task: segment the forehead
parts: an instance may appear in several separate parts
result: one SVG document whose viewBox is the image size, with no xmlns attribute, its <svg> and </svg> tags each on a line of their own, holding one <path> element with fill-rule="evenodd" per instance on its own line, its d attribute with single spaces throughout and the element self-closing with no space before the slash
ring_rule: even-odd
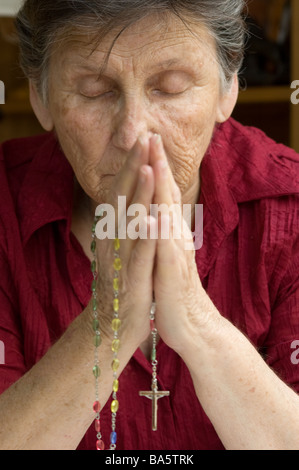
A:
<svg viewBox="0 0 299 470">
<path fill-rule="evenodd" d="M 197 22 L 184 21 L 172 14 L 158 16 L 154 14 L 146 17 L 123 30 L 120 35 L 120 29 L 109 32 L 103 39 L 95 41 L 88 40 L 84 37 L 70 34 L 63 48 L 59 48 L 58 52 L 66 67 L 69 63 L 76 66 L 95 67 L 102 71 L 104 66 L 109 68 L 121 63 L 133 66 L 135 62 L 149 68 L 156 66 L 166 70 L 183 62 L 191 65 L 193 61 L 200 62 L 212 59 L 215 63 L 216 51 L 214 41 L 203 23 Z"/>
</svg>

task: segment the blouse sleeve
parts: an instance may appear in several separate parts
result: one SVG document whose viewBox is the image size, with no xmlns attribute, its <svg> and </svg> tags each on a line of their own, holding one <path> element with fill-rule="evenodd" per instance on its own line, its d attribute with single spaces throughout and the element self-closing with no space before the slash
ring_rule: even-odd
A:
<svg viewBox="0 0 299 470">
<path fill-rule="evenodd" d="M 3 239 L 0 220 L 0 394 L 20 378 L 26 371 L 23 350 L 21 325 L 18 316 L 18 297 L 13 280 L 11 271 L 5 251 L 5 242 Z"/>
</svg>

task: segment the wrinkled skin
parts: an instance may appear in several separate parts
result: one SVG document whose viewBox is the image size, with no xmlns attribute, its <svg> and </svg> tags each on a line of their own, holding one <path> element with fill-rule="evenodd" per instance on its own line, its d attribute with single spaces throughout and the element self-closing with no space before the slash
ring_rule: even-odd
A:
<svg viewBox="0 0 299 470">
<path fill-rule="evenodd" d="M 171 16 L 162 21 L 152 15 L 127 29 L 116 42 L 106 67 L 100 77 L 99 72 L 115 33 L 108 35 L 95 50 L 84 38 L 79 38 L 54 52 L 50 65 L 48 106 L 44 106 L 37 93 L 35 87 L 31 84 L 31 101 L 39 120 L 47 130 L 55 129 L 64 152 L 74 170 L 78 183 L 75 200 L 72 229 L 88 255 L 90 240 L 90 228 L 95 208 L 101 202 L 116 204 L 118 195 L 127 195 L 127 204 L 139 202 L 148 207 L 152 202 L 170 204 L 176 202 L 196 204 L 200 189 L 199 168 L 212 137 L 215 124 L 225 121 L 231 115 L 237 96 L 236 80 L 227 94 L 221 93 L 219 68 L 214 43 L 202 24 L 192 25 L 192 32 L 176 17 Z M 125 325 L 135 331 L 136 348 L 144 341 L 149 333 L 147 318 L 154 290 L 157 303 L 157 326 L 164 341 L 179 352 L 195 324 L 201 317 L 202 310 L 213 311 L 213 307 L 201 286 L 192 252 L 184 250 L 183 241 L 170 240 L 122 241 L 121 254 L 124 266 L 121 275 L 122 288 L 120 293 L 121 315 Z M 112 254 L 111 243 L 103 242 L 99 248 L 100 269 L 99 276 L 102 309 L 109 319 Z M 148 224 L 157 224 L 155 220 L 149 219 Z M 161 162 L 165 162 L 166 170 L 162 168 Z M 162 140 L 154 138 L 157 133 Z"/>
</svg>

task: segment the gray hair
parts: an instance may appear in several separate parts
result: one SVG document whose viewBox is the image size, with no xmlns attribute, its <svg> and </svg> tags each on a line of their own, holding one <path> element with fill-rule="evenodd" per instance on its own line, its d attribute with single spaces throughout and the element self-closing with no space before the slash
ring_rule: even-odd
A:
<svg viewBox="0 0 299 470">
<path fill-rule="evenodd" d="M 47 80 L 49 60 L 54 46 L 66 39 L 67 35 L 79 33 L 100 41 L 112 30 L 119 29 L 110 48 L 110 52 L 118 38 L 124 30 L 141 19 L 152 13 L 172 13 L 179 17 L 191 31 L 191 22 L 203 22 L 216 43 L 217 57 L 220 67 L 220 74 L 223 91 L 231 86 L 233 75 L 239 72 L 243 60 L 246 29 L 243 16 L 245 0 L 52 0 L 25 0 L 23 6 L 20 10 L 16 19 L 16 25 L 20 46 L 20 62 L 25 75 L 35 83 L 43 98 L 47 97 Z"/>
</svg>

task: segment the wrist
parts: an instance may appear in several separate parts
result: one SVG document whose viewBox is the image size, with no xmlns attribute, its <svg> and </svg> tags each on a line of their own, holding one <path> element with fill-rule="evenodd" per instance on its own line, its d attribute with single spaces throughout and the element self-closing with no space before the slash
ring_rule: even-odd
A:
<svg viewBox="0 0 299 470">
<path fill-rule="evenodd" d="M 204 303 L 201 299 L 197 304 L 197 308 L 187 315 L 187 320 L 182 331 L 182 336 L 183 340 L 176 352 L 181 356 L 183 360 L 189 368 L 194 368 L 193 364 L 202 365 L 208 360 L 208 355 L 211 359 L 219 350 L 219 342 L 222 335 L 226 334 L 227 328 L 227 321 L 219 312 L 209 298 L 204 299 Z"/>
</svg>

